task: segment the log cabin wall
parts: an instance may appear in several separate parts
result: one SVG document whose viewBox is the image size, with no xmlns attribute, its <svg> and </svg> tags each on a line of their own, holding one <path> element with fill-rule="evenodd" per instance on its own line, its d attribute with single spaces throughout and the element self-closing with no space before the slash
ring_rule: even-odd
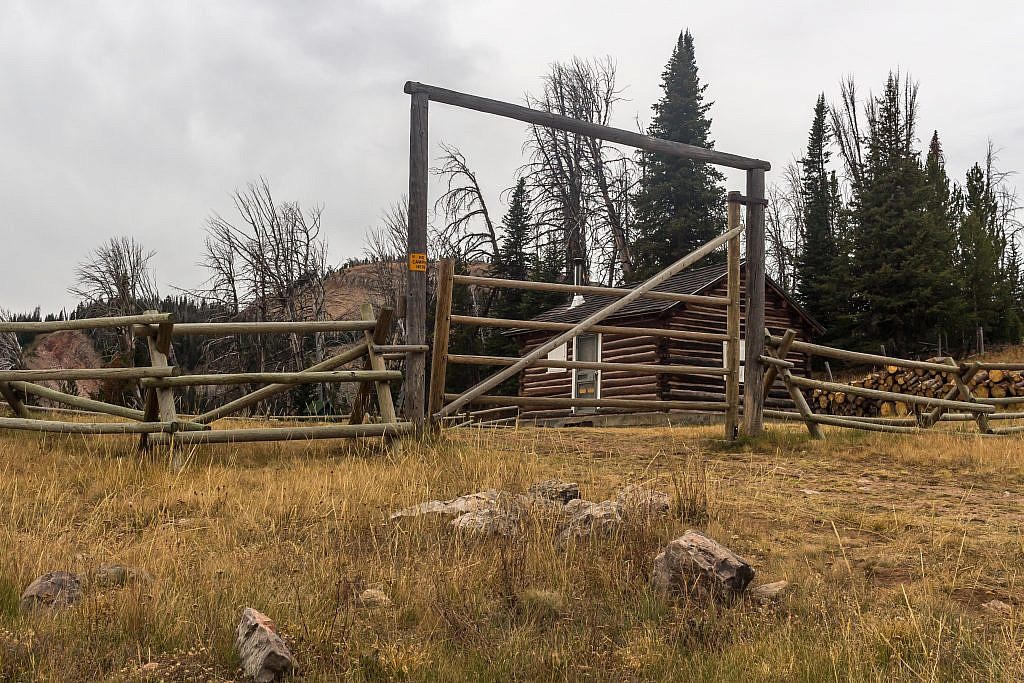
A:
<svg viewBox="0 0 1024 683">
<path fill-rule="evenodd" d="M 623 398 L 653 400 L 725 401 L 725 379 L 721 376 L 654 374 L 606 370 L 601 373 L 600 398 Z M 605 335 L 601 336 L 601 360 L 607 362 L 688 365 L 721 367 L 724 362 L 722 342 L 705 342 L 646 336 Z M 726 333 L 726 308 L 679 303 L 659 313 L 609 319 L 604 324 L 717 333 Z M 780 335 L 788 328 L 796 330 L 798 339 L 810 341 L 816 333 L 812 324 L 770 282 L 766 288 L 765 326 L 774 334 Z M 572 370 L 540 368 L 528 368 L 519 376 L 519 396 L 570 398 L 572 391 Z M 781 380 L 776 380 L 765 407 L 791 410 L 795 409 Z M 517 335 L 521 356 L 549 339 L 552 333 L 530 332 Z M 786 358 L 795 364 L 793 374 L 809 376 L 809 360 L 804 353 L 790 352 Z M 522 413 L 527 418 L 559 417 L 571 414 L 569 410 L 527 410 Z M 720 296 L 727 296 L 727 282 L 723 276 L 711 286 L 696 293 Z M 630 410 L 602 408 L 600 413 L 635 412 Z M 741 270 L 741 302 L 745 297 L 745 284 Z M 566 347 L 566 360 L 572 360 L 572 343 Z M 745 311 L 741 310 L 741 338 L 744 332 Z"/>
<path fill-rule="evenodd" d="M 725 378 L 716 376 L 678 375 L 663 375 L 665 391 L 660 398 L 666 400 L 725 400 Z M 772 334 L 780 335 L 788 328 L 795 329 L 799 340 L 810 341 L 815 333 L 802 314 L 770 284 L 766 286 L 765 305 L 765 325 Z M 688 304 L 681 304 L 670 309 L 667 324 L 668 329 L 703 332 L 726 333 L 726 310 L 722 308 Z M 723 342 L 705 342 L 685 340 L 667 340 L 668 346 L 666 362 L 670 364 L 719 366 L 723 365 Z M 765 407 L 791 410 L 795 408 L 782 381 L 776 378 Z M 796 365 L 791 372 L 801 376 L 810 376 L 809 359 L 805 354 L 792 351 L 785 358 Z M 727 283 L 723 280 L 702 293 L 717 296 L 727 295 Z M 745 309 L 741 303 L 741 339 L 745 338 Z M 746 289 L 741 270 L 741 302 L 745 300 Z M 744 387 L 742 382 L 740 386 L 741 400 Z"/>
</svg>

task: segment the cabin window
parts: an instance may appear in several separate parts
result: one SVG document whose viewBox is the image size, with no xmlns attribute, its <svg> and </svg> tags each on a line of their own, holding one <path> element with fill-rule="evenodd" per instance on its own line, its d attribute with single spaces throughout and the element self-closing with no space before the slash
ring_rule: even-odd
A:
<svg viewBox="0 0 1024 683">
<path fill-rule="evenodd" d="M 567 360 L 567 344 L 562 344 L 548 353 L 546 359 L 551 360 L 563 361 Z M 563 368 L 557 368 L 549 367 L 547 369 L 547 373 L 559 373 L 567 371 Z"/>
<path fill-rule="evenodd" d="M 741 385 L 744 381 L 745 344 L 745 339 L 741 337 L 739 340 L 739 364 L 738 380 Z M 723 356 L 722 354 L 723 366 L 726 364 L 728 356 L 728 341 L 723 341 L 722 346 Z"/>
<path fill-rule="evenodd" d="M 573 371 L 572 394 L 574 398 L 591 399 L 600 399 L 600 387 L 601 371 L 596 369 L 576 368 Z M 573 339 L 573 360 L 593 363 L 601 361 L 601 334 L 583 334 Z M 589 407 L 574 408 L 574 412 L 595 412 L 597 408 Z"/>
</svg>

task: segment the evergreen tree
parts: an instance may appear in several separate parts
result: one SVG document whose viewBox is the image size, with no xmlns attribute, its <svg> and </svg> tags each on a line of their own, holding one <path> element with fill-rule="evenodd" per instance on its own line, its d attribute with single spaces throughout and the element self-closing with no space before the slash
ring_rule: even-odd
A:
<svg viewBox="0 0 1024 683">
<path fill-rule="evenodd" d="M 801 302 L 811 315 L 824 325 L 831 335 L 837 333 L 835 328 L 845 307 L 843 253 L 840 248 L 837 224 L 842 206 L 836 174 L 828 169 L 831 153 L 828 148 L 831 133 L 825 99 L 822 93 L 816 103 L 806 154 L 802 160 L 801 192 L 803 200 L 803 221 L 802 250 L 797 259 L 797 293 Z"/>
<path fill-rule="evenodd" d="M 530 212 L 529 199 L 525 178 L 520 178 L 511 196 L 508 210 L 502 222 L 502 231 L 498 257 L 494 271 L 496 277 L 517 280 L 530 280 L 532 260 L 529 250 L 534 226 Z M 529 319 L 539 311 L 530 304 L 528 291 L 515 289 L 496 289 L 491 294 L 494 298 L 490 311 L 491 317 L 513 319 Z M 488 330 L 484 346 L 488 355 L 507 356 L 518 356 L 515 342 L 498 330 Z M 513 393 L 517 386 L 517 380 L 511 380 L 498 388 L 499 393 Z"/>
<path fill-rule="evenodd" d="M 635 249 L 637 265 L 635 276 L 640 279 L 649 277 L 721 233 L 725 224 L 725 193 L 721 184 L 725 177 L 709 164 L 651 153 L 643 153 L 639 188 L 634 200 L 636 240 Z M 692 35 L 687 31 L 680 36 L 663 75 L 663 98 L 652 107 L 656 115 L 648 129 L 649 135 L 712 149 L 715 143 L 710 139 L 711 120 L 708 115 L 712 102 L 704 101 L 705 87 L 699 80 Z"/>
<path fill-rule="evenodd" d="M 854 178 L 853 229 L 853 284 L 857 305 L 856 318 L 863 334 L 862 342 L 872 349 L 883 342 L 893 354 L 915 352 L 923 341 L 931 339 L 936 329 L 950 322 L 947 304 L 957 296 L 950 286 L 954 279 L 950 252 L 944 251 L 945 235 L 930 222 L 928 213 L 929 191 L 926 174 L 914 145 L 916 117 L 916 85 L 902 81 L 898 74 L 890 73 L 882 96 L 871 101 L 867 106 L 868 131 L 863 169 Z"/>
<path fill-rule="evenodd" d="M 991 155 L 984 169 L 977 163 L 967 172 L 963 195 L 963 215 L 959 224 L 958 249 L 960 272 L 964 285 L 968 313 L 966 320 L 969 325 L 966 338 L 971 340 L 975 327 L 980 326 L 985 330 L 986 338 L 995 341 L 1016 341 L 1020 333 L 1020 321 L 1016 311 L 1014 272 L 1014 249 L 999 225 L 999 202 L 993 182 Z"/>
</svg>

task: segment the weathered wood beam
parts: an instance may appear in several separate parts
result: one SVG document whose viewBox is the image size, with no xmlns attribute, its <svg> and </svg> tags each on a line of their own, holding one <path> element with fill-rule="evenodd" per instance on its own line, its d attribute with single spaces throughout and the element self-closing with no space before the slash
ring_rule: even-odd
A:
<svg viewBox="0 0 1024 683">
<path fill-rule="evenodd" d="M 435 315 L 428 404 L 428 415 L 432 418 L 443 407 L 447 368 L 450 357 L 448 351 L 450 334 L 453 288 L 455 282 L 454 261 L 450 259 L 444 259 L 438 262 L 438 268 L 436 300 L 437 300 Z"/>
<path fill-rule="evenodd" d="M 724 412 L 727 405 L 724 401 L 709 402 L 605 398 L 597 399 L 587 399 L 548 397 L 506 396 L 483 395 L 475 397 L 471 403 L 477 405 L 533 406 L 563 408 L 574 407 L 629 408 L 657 411 L 680 410 L 691 410 Z M 459 394 L 446 394 L 446 399 L 455 400 Z"/>
<path fill-rule="evenodd" d="M 429 167 L 428 124 L 429 94 L 420 91 L 410 92 L 410 135 L 407 260 L 407 277 L 405 323 L 406 342 L 413 345 L 426 344 L 426 319 L 428 200 Z M 407 376 L 404 387 L 404 409 L 406 417 L 419 429 L 423 428 L 426 405 L 426 360 L 423 353 L 408 353 L 406 361 Z"/>
<path fill-rule="evenodd" d="M 195 421 L 202 424 L 206 424 L 220 418 L 237 412 L 291 389 L 295 385 L 289 384 L 275 384 L 269 385 L 196 417 Z M 363 341 L 333 357 L 325 360 L 308 368 L 307 372 L 329 371 L 346 364 L 366 354 L 368 345 Z"/>
<path fill-rule="evenodd" d="M 728 335 L 723 333 L 692 332 L 683 330 L 673 330 L 658 328 L 600 325 L 595 324 L 588 328 L 591 333 L 615 334 L 627 336 L 643 336 L 696 341 L 719 342 L 728 340 Z M 463 315 L 450 315 L 452 324 L 460 324 L 511 329 L 520 329 L 554 331 L 573 330 L 577 324 L 545 321 L 491 318 Z"/>
<path fill-rule="evenodd" d="M 993 412 L 997 409 L 993 406 L 974 402 L 958 401 L 872 389 L 844 384 L 814 380 L 790 375 L 788 382 L 797 386 L 839 392 L 884 400 L 932 406 L 942 406 L 973 413 L 984 412 Z"/>
<path fill-rule="evenodd" d="M 253 384 L 306 384 L 364 382 L 382 382 L 402 379 L 403 375 L 401 371 L 348 370 L 318 372 L 265 372 L 185 375 L 169 378 L 140 380 L 140 384 L 143 388 Z"/>
<path fill-rule="evenodd" d="M 68 330 L 96 329 L 112 327 L 123 327 L 138 324 L 147 325 L 174 321 L 171 313 L 150 313 L 141 315 L 77 319 L 60 321 L 34 322 L 0 322 L 0 332 L 24 332 L 45 333 Z"/>
<path fill-rule="evenodd" d="M 726 379 L 726 401 L 728 405 L 725 422 L 725 437 L 730 440 L 737 438 L 739 429 L 740 397 L 740 358 L 739 353 L 741 321 L 740 280 L 740 236 L 738 232 L 728 241 L 727 266 L 727 337 L 724 364 L 728 371 Z M 740 204 L 738 200 L 738 192 L 730 192 L 727 207 L 727 226 L 730 230 L 740 228 Z"/>
<path fill-rule="evenodd" d="M 0 380 L 9 382 L 22 381 L 31 382 L 45 380 L 77 380 L 100 379 L 119 379 L 124 380 L 133 379 L 170 377 L 180 375 L 180 370 L 176 367 L 159 368 L 147 367 L 130 368 L 44 369 L 30 370 L 0 371 Z"/>
<path fill-rule="evenodd" d="M 549 368 L 584 369 L 616 371 L 627 371 L 648 374 L 695 375 L 723 376 L 728 374 L 729 370 L 721 367 L 641 364 L 637 363 L 567 361 L 548 359 L 541 359 L 532 363 L 530 367 Z M 520 359 L 516 357 L 482 356 L 449 354 L 448 362 L 454 364 L 485 366 L 507 366 L 515 364 Z"/>
<path fill-rule="evenodd" d="M 415 427 L 409 422 L 348 425 L 328 425 L 264 428 L 214 430 L 199 432 L 177 432 L 174 437 L 176 442 L 184 444 L 201 444 L 305 440 L 386 436 L 395 436 L 411 433 Z"/>
<path fill-rule="evenodd" d="M 745 305 L 744 402 L 744 431 L 747 436 L 758 436 L 763 430 L 764 395 L 763 395 L 765 367 L 760 358 L 764 353 L 765 311 L 765 238 L 764 215 L 765 171 L 760 168 L 750 168 L 746 174 L 746 257 L 744 263 L 746 280 Z"/>
<path fill-rule="evenodd" d="M 629 293 L 630 289 L 582 285 L 514 280 L 465 275 L 453 275 L 454 284 L 517 289 L 531 291 L 544 291 L 617 297 L 622 297 Z M 651 291 L 643 296 L 648 299 L 716 306 L 728 306 L 730 298 L 717 296 L 684 294 L 680 293 L 657 291 Z"/>
<path fill-rule="evenodd" d="M 626 145 L 651 152 L 739 169 L 755 169 L 770 170 L 770 164 L 765 161 L 653 137 L 633 132 L 592 123 L 522 106 L 410 81 L 405 84 L 405 93 L 415 96 L 420 95 L 432 101 L 521 121 L 528 123 L 570 132 L 607 141 Z"/>
<path fill-rule="evenodd" d="M 316 332 L 324 333 L 367 330 L 373 328 L 375 320 L 345 320 L 341 321 L 288 321 L 242 322 L 180 323 L 174 325 L 173 336 L 208 336 L 212 337 L 223 336 L 276 334 L 283 333 Z M 148 325 L 139 324 L 132 327 L 134 336 L 141 337 L 155 334 L 155 329 Z"/>
</svg>

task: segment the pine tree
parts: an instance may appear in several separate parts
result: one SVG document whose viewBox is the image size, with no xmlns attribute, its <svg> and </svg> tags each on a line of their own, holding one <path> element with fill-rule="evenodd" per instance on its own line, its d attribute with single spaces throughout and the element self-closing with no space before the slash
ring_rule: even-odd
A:
<svg viewBox="0 0 1024 683">
<path fill-rule="evenodd" d="M 802 250 L 797 259 L 797 293 L 804 308 L 833 334 L 837 333 L 836 326 L 845 307 L 843 253 L 840 249 L 837 223 L 842 205 L 836 174 L 828 169 L 831 153 L 828 148 L 831 133 L 826 102 L 823 93 L 816 102 L 806 154 L 801 160 L 802 172 L 803 223 Z"/>
<path fill-rule="evenodd" d="M 869 103 L 867 110 L 869 128 L 863 169 L 854 180 L 853 273 L 851 283 L 856 294 L 856 319 L 862 333 L 862 343 L 873 349 L 877 343 L 886 343 L 888 351 L 897 354 L 915 352 L 943 324 L 948 324 L 947 305 L 957 294 L 950 289 L 953 277 L 950 253 L 943 251 L 944 235 L 934 229 L 928 215 L 929 189 L 925 172 L 914 144 L 916 116 L 916 85 L 902 81 L 898 73 L 890 73 L 883 95 Z"/>
<path fill-rule="evenodd" d="M 725 224 L 725 192 L 721 185 L 725 177 L 712 166 L 690 160 L 643 152 L 639 189 L 634 199 L 635 221 L 637 238 L 635 249 L 637 264 L 635 275 L 641 279 L 651 276 L 721 233 Z M 648 129 L 649 135 L 712 149 L 715 143 L 710 139 L 711 120 L 708 115 L 712 103 L 704 100 L 706 87 L 699 80 L 692 35 L 687 31 L 680 36 L 663 75 L 663 98 L 652 107 L 656 115 Z"/>
<path fill-rule="evenodd" d="M 963 215 L 959 224 L 958 247 L 960 273 L 963 280 L 968 310 L 967 320 L 970 326 L 967 337 L 971 338 L 975 327 L 980 326 L 985 330 L 986 338 L 995 341 L 1016 341 L 1020 333 L 1020 320 L 1017 314 L 1013 278 L 1015 256 L 1010 243 L 999 224 L 999 202 L 994 185 L 991 153 L 984 169 L 977 162 L 967 173 L 963 194 Z"/>
<path fill-rule="evenodd" d="M 524 178 L 520 178 L 511 196 L 508 210 L 503 220 L 499 254 L 494 271 L 496 277 L 517 280 L 529 280 L 531 275 L 532 256 L 529 252 L 534 227 L 530 212 L 529 195 Z M 530 291 L 514 289 L 497 289 L 491 293 L 495 298 L 490 308 L 490 315 L 497 318 L 518 319 L 529 319 L 538 312 L 530 300 Z M 515 356 L 517 351 L 515 343 L 499 331 L 492 331 L 485 339 L 485 350 L 489 355 L 506 356 Z M 511 381 L 498 388 L 499 393 L 514 393 L 517 381 Z"/>
</svg>

